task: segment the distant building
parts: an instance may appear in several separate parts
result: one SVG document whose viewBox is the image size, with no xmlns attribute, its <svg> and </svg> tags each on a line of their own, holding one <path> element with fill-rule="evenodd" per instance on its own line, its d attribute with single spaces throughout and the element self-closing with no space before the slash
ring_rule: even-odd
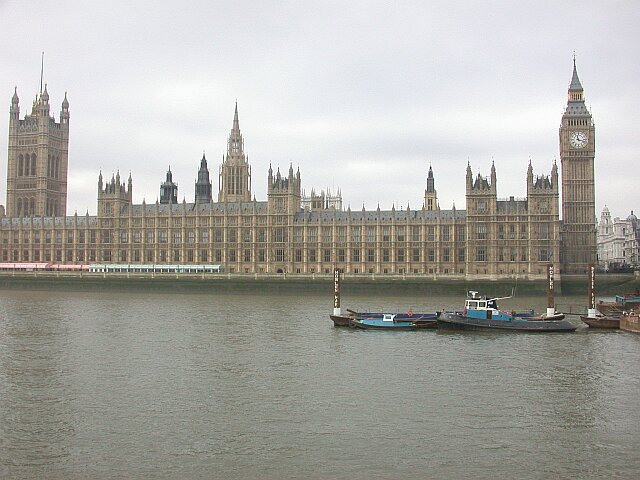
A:
<svg viewBox="0 0 640 480">
<path fill-rule="evenodd" d="M 237 103 L 226 149 L 219 170 L 218 199 L 213 199 L 210 174 L 204 153 L 198 168 L 193 202 L 178 201 L 178 188 L 169 169 L 161 186 L 159 202 L 134 204 L 131 174 L 125 184 L 118 171 L 108 182 L 99 173 L 97 216 L 65 216 L 69 104 L 64 100 L 59 125 L 48 116 L 46 88 L 34 105 L 34 113 L 19 121 L 17 93 L 12 100 L 9 145 L 7 211 L 0 221 L 0 259 L 4 262 L 105 263 L 161 264 L 170 263 L 216 263 L 232 273 L 331 273 L 336 266 L 352 274 L 402 274 L 494 278 L 519 276 L 543 279 L 548 262 L 554 264 L 556 271 L 581 272 L 595 256 L 595 211 L 593 205 L 594 126 L 586 107 L 574 63 L 568 103 L 559 133 L 563 184 L 562 223 L 560 217 L 558 166 L 553 163 L 549 174 L 535 175 L 530 162 L 525 175 L 527 198 L 498 198 L 496 167 L 491 165 L 490 176 L 474 175 L 469 162 L 466 169 L 466 209 L 440 209 L 432 166 L 428 169 L 423 205 L 417 209 L 359 210 L 344 209 L 341 191 L 303 194 L 300 170 L 290 165 L 285 175 L 270 166 L 267 173 L 267 199 L 259 201 L 252 196 L 251 183 L 252 174 L 239 124 Z"/>
<path fill-rule="evenodd" d="M 632 210 L 627 219 L 621 219 L 618 217 L 612 218 L 609 210 L 606 205 L 602 211 L 598 228 L 597 248 L 598 252 L 598 263 L 599 267 L 606 271 L 614 271 L 640 267 L 640 232 L 638 228 L 638 221 Z"/>
</svg>

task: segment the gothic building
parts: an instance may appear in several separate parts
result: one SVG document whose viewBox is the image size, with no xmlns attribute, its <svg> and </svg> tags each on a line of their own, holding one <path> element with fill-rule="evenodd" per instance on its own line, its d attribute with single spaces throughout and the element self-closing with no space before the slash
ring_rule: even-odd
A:
<svg viewBox="0 0 640 480">
<path fill-rule="evenodd" d="M 10 217 L 51 216 L 62 216 L 66 214 L 69 129 L 69 103 L 65 95 L 62 105 L 59 123 L 50 114 L 49 95 L 45 84 L 44 91 L 40 91 L 33 104 L 31 114 L 25 115 L 24 119 L 20 119 L 19 99 L 16 87 L 11 103 L 9 119 L 8 156 L 7 167 L 7 198 L 6 215 Z"/>
<path fill-rule="evenodd" d="M 287 171 L 267 169 L 267 200 L 257 201 L 251 192 L 251 170 L 240 129 L 237 103 L 225 153 L 220 166 L 217 202 L 213 197 L 207 161 L 203 153 L 196 176 L 194 202 L 178 201 L 177 188 L 169 168 L 157 202 L 134 204 L 131 174 L 125 184 L 118 173 L 105 183 L 101 173 L 98 179 L 98 208 L 96 216 L 66 216 L 66 147 L 68 140 L 68 104 L 65 97 L 59 127 L 40 106 L 47 89 L 36 102 L 32 116 L 19 121 L 16 94 L 12 100 L 8 173 L 7 213 L 0 221 L 0 262 L 104 263 L 160 264 L 169 263 L 215 263 L 232 273 L 285 273 L 304 274 L 331 273 L 336 266 L 351 274 L 404 274 L 496 278 L 515 275 L 543 279 L 547 263 L 570 270 L 579 270 L 590 259 L 594 212 L 590 211 L 593 192 L 594 131 L 591 117 L 586 111 L 575 65 L 567 109 L 560 130 L 564 224 L 560 220 L 558 167 L 554 163 L 549 174 L 535 175 L 530 162 L 524 178 L 527 186 L 527 198 L 498 198 L 498 175 L 493 164 L 489 176 L 474 175 L 470 163 L 466 169 L 466 209 L 440 209 L 433 167 L 428 168 L 423 206 L 416 209 L 343 210 L 341 193 L 302 194 L 300 170 L 290 165 Z M 49 126 L 35 144 L 28 143 L 29 136 L 19 137 L 14 126 L 38 125 L 45 114 Z M 44 182 L 44 190 L 26 188 L 33 168 L 35 180 Z M 49 159 L 49 169 L 37 160 L 43 156 Z M 64 178 L 64 201 L 58 195 Z"/>
<path fill-rule="evenodd" d="M 586 265 L 596 262 L 596 229 L 594 161 L 595 155 L 595 127 L 591 114 L 585 106 L 584 91 L 578 76 L 574 58 L 573 73 L 568 92 L 568 100 L 559 131 L 559 139 L 562 174 L 562 218 L 563 222 L 562 239 L 562 271 L 566 273 L 583 273 Z"/>
</svg>

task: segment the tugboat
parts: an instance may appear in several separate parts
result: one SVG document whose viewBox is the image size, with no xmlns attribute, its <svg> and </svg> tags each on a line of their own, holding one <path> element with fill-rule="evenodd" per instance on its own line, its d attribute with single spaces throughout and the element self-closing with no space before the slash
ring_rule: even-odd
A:
<svg viewBox="0 0 640 480">
<path fill-rule="evenodd" d="M 588 306 L 587 315 L 581 315 L 579 319 L 593 329 L 620 329 L 620 317 L 611 316 L 605 315 L 596 309 L 595 296 L 595 264 L 590 264 L 588 268 L 589 275 L 588 288 Z"/>
<path fill-rule="evenodd" d="M 470 291 L 465 303 L 464 312 L 450 312 L 441 314 L 437 321 L 439 329 L 448 330 L 463 330 L 488 331 L 492 330 L 528 332 L 574 332 L 578 327 L 564 318 L 564 314 L 556 313 L 553 304 L 554 278 L 553 265 L 549 264 L 547 268 L 548 304 L 546 314 L 537 316 L 533 315 L 521 316 L 514 312 L 509 312 L 498 308 L 498 301 L 512 296 L 491 298 L 478 296 L 478 292 Z"/>
<path fill-rule="evenodd" d="M 497 301 L 511 297 L 488 298 L 479 296 L 478 292 L 470 291 L 465 303 L 465 308 L 463 312 L 449 312 L 441 314 L 437 321 L 438 329 L 449 330 L 464 330 L 487 331 L 493 330 L 531 332 L 574 332 L 578 327 L 564 318 L 564 314 L 556 313 L 538 316 L 518 316 L 513 312 L 498 309 Z"/>
</svg>

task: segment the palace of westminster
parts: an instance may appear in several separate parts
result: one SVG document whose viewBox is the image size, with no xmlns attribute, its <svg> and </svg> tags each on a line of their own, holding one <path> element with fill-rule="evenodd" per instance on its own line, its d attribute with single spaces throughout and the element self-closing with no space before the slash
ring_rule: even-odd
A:
<svg viewBox="0 0 640 480">
<path fill-rule="evenodd" d="M 582 273 L 596 258 L 595 181 L 594 177 L 595 127 L 586 105 L 574 60 L 567 104 L 559 129 L 562 196 L 560 205 L 558 167 L 554 161 L 549 175 L 534 175 L 530 162 L 526 174 L 527 198 L 498 199 L 496 169 L 492 164 L 490 177 L 474 176 L 468 163 L 466 170 L 466 210 L 444 210 L 439 207 L 432 167 L 428 172 L 422 209 L 357 210 L 343 209 L 341 196 L 312 192 L 307 198 L 301 189 L 301 173 L 290 167 L 285 176 L 269 167 L 267 201 L 257 201 L 251 191 L 251 168 L 246 157 L 236 109 L 225 155 L 219 169 L 219 190 L 215 202 L 205 155 L 200 161 L 193 203 L 178 202 L 177 186 L 169 169 L 157 202 L 134 204 L 132 176 L 125 181 L 117 175 L 105 180 L 100 172 L 97 184 L 97 215 L 66 215 L 70 110 L 65 93 L 58 123 L 51 114 L 47 86 L 35 99 L 31 113 L 21 119 L 17 88 L 11 100 L 8 145 L 6 210 L 0 206 L 0 262 L 48 262 L 62 264 L 116 263 L 135 264 L 219 264 L 229 273 L 273 273 L 318 274 L 331 273 L 336 266 L 349 274 L 407 274 L 493 278 L 510 277 L 543 278 L 550 262 L 559 273 Z"/>
</svg>

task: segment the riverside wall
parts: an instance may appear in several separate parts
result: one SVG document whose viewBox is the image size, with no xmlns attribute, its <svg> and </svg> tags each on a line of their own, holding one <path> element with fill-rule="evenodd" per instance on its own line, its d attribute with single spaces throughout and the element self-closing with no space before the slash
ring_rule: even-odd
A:
<svg viewBox="0 0 640 480">
<path fill-rule="evenodd" d="M 1 272 L 0 277 L 0 289 L 12 289 L 94 291 L 106 290 L 123 291 L 176 291 L 192 293 L 211 293 L 216 291 L 233 292 L 277 291 L 292 292 L 326 292 L 331 295 L 333 288 L 333 275 L 301 275 L 283 274 L 277 275 L 245 274 L 107 274 L 68 272 Z M 343 293 L 384 293 L 398 295 L 410 295 L 423 294 L 465 296 L 470 289 L 489 295 L 507 296 L 514 290 L 516 294 L 537 295 L 546 295 L 546 279 L 526 279 L 510 278 L 500 279 L 480 278 L 386 275 L 345 275 L 341 281 Z M 633 292 L 640 289 L 640 276 L 632 274 L 616 274 L 612 275 L 599 275 L 596 279 L 596 290 L 598 297 L 611 296 L 624 292 Z M 556 295 L 587 295 L 587 276 L 565 275 L 556 280 Z"/>
</svg>

